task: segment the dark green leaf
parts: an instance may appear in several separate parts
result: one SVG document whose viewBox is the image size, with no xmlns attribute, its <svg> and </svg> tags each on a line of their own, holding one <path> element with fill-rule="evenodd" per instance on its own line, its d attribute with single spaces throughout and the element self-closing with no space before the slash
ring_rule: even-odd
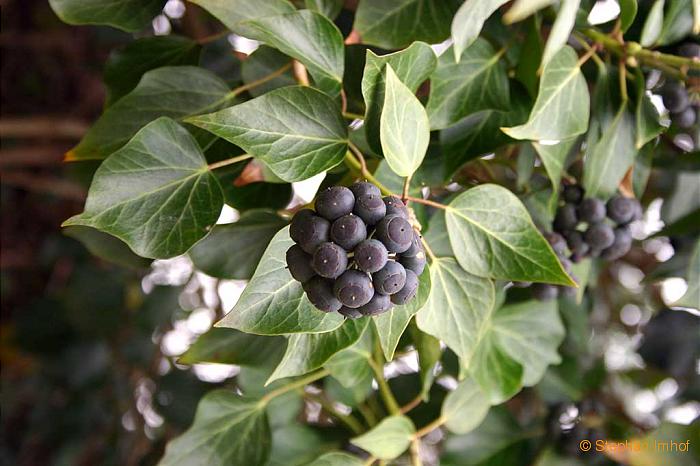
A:
<svg viewBox="0 0 700 466">
<path fill-rule="evenodd" d="M 234 307 L 216 326 L 239 329 L 244 332 L 265 335 L 277 335 L 313 332 L 329 332 L 339 327 L 345 319 L 338 313 L 324 313 L 315 308 L 308 300 L 299 282 L 293 279 L 286 267 L 285 253 L 294 243 L 289 237 L 289 230 L 286 226 L 274 236 L 265 252 L 253 276 Z"/>
<path fill-rule="evenodd" d="M 677 306 L 691 308 L 698 310 L 700 310 L 700 240 L 697 241 L 690 260 L 686 277 L 686 281 L 688 287 L 684 295 L 672 305 Z"/>
<path fill-rule="evenodd" d="M 50 4 L 55 13 L 66 23 L 78 25 L 93 24 L 109 25 L 130 32 L 134 32 L 140 30 L 150 23 L 153 18 L 160 13 L 166 2 L 165 0 L 50 0 Z"/>
<path fill-rule="evenodd" d="M 334 167 L 342 161 L 347 150 L 347 130 L 338 105 L 329 97 L 320 91 L 307 87 L 288 87 L 272 91 L 260 97 L 215 113 L 189 118 L 188 122 L 203 128 L 241 147 L 267 164 L 275 174 L 286 181 L 299 181 Z"/>
<path fill-rule="evenodd" d="M 504 351 L 496 341 L 492 332 L 488 332 L 481 340 L 473 357 L 466 363 L 461 361 L 463 367 L 468 367 L 469 373 L 477 382 L 491 405 L 499 404 L 509 399 L 521 389 L 521 383 L 523 375 L 523 366 Z"/>
<path fill-rule="evenodd" d="M 290 336 L 285 353 L 282 360 L 268 380 L 267 383 L 280 379 L 305 374 L 321 367 L 334 355 L 340 351 L 351 346 L 359 340 L 369 323 L 369 318 L 348 319 L 338 328 L 330 332 L 315 334 L 298 334 Z"/>
<path fill-rule="evenodd" d="M 567 159 L 578 138 L 574 138 L 565 140 L 553 145 L 545 145 L 540 143 L 534 142 L 532 144 L 540 158 L 551 181 L 554 192 L 558 192 L 562 174 L 564 170 Z"/>
<path fill-rule="evenodd" d="M 544 282 L 573 286 L 574 283 L 566 273 L 550 246 L 537 230 L 525 208 L 515 195 L 501 186 L 486 184 L 471 189 L 460 195 L 449 204 L 446 211 L 447 229 L 456 258 L 464 269 L 480 276 L 508 280 Z"/>
<path fill-rule="evenodd" d="M 305 4 L 308 9 L 319 13 L 331 19 L 335 19 L 341 11 L 343 6 L 344 0 L 305 0 Z"/>
<path fill-rule="evenodd" d="M 633 23 L 637 14 L 638 7 L 637 0 L 619 0 L 620 10 L 620 26 L 622 33 L 626 32 Z"/>
<path fill-rule="evenodd" d="M 362 466 L 366 463 L 359 458 L 343 452 L 330 452 L 323 455 L 307 465 L 308 466 Z"/>
<path fill-rule="evenodd" d="M 197 43 L 188 38 L 174 35 L 141 38 L 129 43 L 125 46 L 112 52 L 109 59 L 105 65 L 103 77 L 108 93 L 108 104 L 115 102 L 135 88 L 145 73 L 154 69 L 167 66 L 197 65 L 201 48 Z"/>
<path fill-rule="evenodd" d="M 658 40 L 659 45 L 668 45 L 681 41 L 692 32 L 693 26 L 693 9 L 692 0 L 670 0 L 666 9 L 660 34 Z"/>
<path fill-rule="evenodd" d="M 272 435 L 272 447 L 270 451 L 270 456 L 265 466 L 300 466 L 305 465 L 328 448 L 328 441 L 324 439 L 319 431 L 308 426 L 295 423 L 292 423 L 273 428 Z"/>
<path fill-rule="evenodd" d="M 543 9 L 556 1 L 554 0 L 515 0 L 513 4 L 504 16 L 503 20 L 505 24 L 511 24 L 522 20 L 541 9 Z"/>
<path fill-rule="evenodd" d="M 476 39 L 471 46 L 462 53 L 460 61 L 456 63 L 454 54 L 449 49 L 439 57 L 437 68 L 431 77 L 430 97 L 426 109 L 430 119 L 431 129 L 440 129 L 448 127 L 466 116 L 482 110 L 509 110 L 510 100 L 508 81 L 504 64 L 500 59 L 505 50 L 496 52 L 490 44 L 483 39 Z"/>
<path fill-rule="evenodd" d="M 439 43 L 449 36 L 452 17 L 459 7 L 460 2 L 456 0 L 366 0 L 360 2 L 356 14 L 354 27 L 361 36 L 363 43 L 389 49 L 395 49 L 404 48 L 414 41 L 424 41 L 428 43 Z"/>
<path fill-rule="evenodd" d="M 365 331 L 357 342 L 348 348 L 344 349 L 335 354 L 325 363 L 324 367 L 329 370 L 330 374 L 346 388 L 360 387 L 371 385 L 373 378 L 373 372 L 368 362 L 372 356 L 372 348 L 373 340 L 371 331 Z"/>
<path fill-rule="evenodd" d="M 252 210 L 244 213 L 238 221 L 232 224 L 216 225 L 207 237 L 192 248 L 189 254 L 196 268 L 213 277 L 231 279 L 249 279 L 253 274 L 268 244 L 278 231 L 286 225 L 287 221 L 273 211 L 267 210 Z"/>
<path fill-rule="evenodd" d="M 320 89 L 334 97 L 340 93 L 344 67 L 344 48 L 342 35 L 336 26 L 327 18 L 315 12 L 307 10 L 303 10 L 288 14 L 261 18 L 243 23 L 245 27 L 255 31 L 249 36 L 266 43 L 304 64 Z"/>
<path fill-rule="evenodd" d="M 279 88 L 296 84 L 291 67 L 292 59 L 273 48 L 263 45 L 257 49 L 242 62 L 241 69 L 241 75 L 244 83 L 248 85 L 267 76 L 288 65 L 289 69 L 282 74 L 270 80 L 251 88 L 249 91 L 252 96 L 257 97 Z"/>
<path fill-rule="evenodd" d="M 647 16 L 642 30 L 640 42 L 643 47 L 648 47 L 653 45 L 660 38 L 664 20 L 664 10 L 665 0 L 655 0 L 655 1 Z"/>
<path fill-rule="evenodd" d="M 428 395 L 435 379 L 435 373 L 436 367 L 442 355 L 442 349 L 440 344 L 440 340 L 430 335 L 419 330 L 416 324 L 412 323 L 409 328 L 413 343 L 418 355 L 419 371 L 422 386 L 421 390 L 421 394 L 424 400 L 427 400 Z"/>
<path fill-rule="evenodd" d="M 210 466 L 238 464 L 243 465 L 263 465 L 269 453 L 271 442 L 270 431 L 264 407 L 259 400 L 241 397 L 229 390 L 216 390 L 207 394 L 199 403 L 193 424 L 186 432 L 168 443 L 164 456 L 158 466 Z"/>
<path fill-rule="evenodd" d="M 250 28 L 239 23 L 245 21 L 264 17 L 292 13 L 296 12 L 294 7 L 288 0 L 266 0 L 262 2 L 252 2 L 248 0 L 193 0 L 193 3 L 197 4 L 208 11 L 232 31 L 247 37 L 253 32 Z"/>
<path fill-rule="evenodd" d="M 539 15 L 535 15 L 528 21 L 527 28 L 527 34 L 521 47 L 517 65 L 515 71 L 515 76 L 526 88 L 531 97 L 536 97 L 539 78 L 538 74 L 544 50 L 544 44 L 540 30 L 541 22 Z M 513 97 L 517 97 L 517 92 L 513 92 Z M 523 121 L 527 118 L 527 114 Z"/>
<path fill-rule="evenodd" d="M 235 186 L 233 182 L 222 185 L 226 204 L 240 211 L 262 208 L 277 209 L 282 209 L 286 207 L 292 199 L 293 193 L 292 185 L 288 183 L 270 182 L 264 182 L 260 181 L 247 184 L 243 186 Z"/>
<path fill-rule="evenodd" d="M 95 174 L 87 199 L 84 212 L 67 220 L 64 225 L 81 225 L 96 228 L 119 238 L 140 256 L 155 258 L 173 257 L 183 253 L 207 234 L 217 220 L 223 204 L 221 189 L 216 178 L 209 170 L 200 149 L 190 134 L 174 121 L 167 118 L 160 118 L 142 129 L 121 149 L 110 156 L 99 168 Z"/>
<path fill-rule="evenodd" d="M 285 341 L 282 337 L 270 337 L 248 334 L 233 329 L 221 328 L 213 328 L 200 336 L 178 360 L 179 364 L 211 363 L 232 364 L 256 367 L 272 362 L 279 361 L 282 355 Z"/>
<path fill-rule="evenodd" d="M 415 430 L 414 425 L 410 419 L 402 415 L 393 415 L 385 418 L 376 426 L 364 434 L 351 440 L 353 444 L 367 451 L 376 458 L 390 460 L 396 458 L 409 448 Z"/>
<path fill-rule="evenodd" d="M 432 215 L 428 227 L 428 231 L 424 234 L 424 238 L 434 254 L 438 257 L 445 257 L 454 256 L 449 240 L 446 223 L 444 210 L 439 210 Z"/>
<path fill-rule="evenodd" d="M 636 149 L 640 149 L 648 142 L 655 138 L 665 130 L 664 126 L 660 122 L 660 116 L 658 111 L 645 91 L 645 80 L 643 74 L 639 73 L 635 77 L 637 94 L 637 98 L 635 116 L 636 129 L 635 134 L 635 145 Z"/>
<path fill-rule="evenodd" d="M 549 34 L 542 57 L 542 63 L 546 64 L 568 41 L 575 22 L 578 9 L 580 4 L 580 0 L 563 0 L 560 7 L 555 21 Z"/>
<path fill-rule="evenodd" d="M 478 37 L 485 22 L 499 7 L 505 4 L 509 0 L 466 0 L 459 9 L 452 20 L 451 27 L 451 33 L 454 44 L 453 49 L 456 62 L 459 62 L 463 51 L 469 47 Z"/>
<path fill-rule="evenodd" d="M 82 226 L 70 226 L 63 230 L 64 234 L 73 238 L 81 242 L 88 250 L 92 254 L 100 258 L 124 267 L 143 268 L 148 267 L 151 262 L 151 260 L 140 257 L 133 252 L 124 242 L 113 236 L 93 228 Z"/>
<path fill-rule="evenodd" d="M 177 119 L 203 111 L 222 101 L 229 91 L 225 83 L 209 71 L 195 67 L 164 67 L 147 72 L 135 88 L 108 108 L 89 130 L 78 145 L 66 154 L 66 160 L 103 159 L 126 143 L 139 129 L 159 117 L 164 116 Z"/>
<path fill-rule="evenodd" d="M 488 399 L 479 386 L 472 378 L 466 378 L 458 384 L 457 388 L 448 394 L 442 406 L 441 416 L 445 419 L 445 426 L 451 431 L 455 433 L 466 433 L 474 429 L 481 423 L 488 413 L 490 406 Z"/>
</svg>

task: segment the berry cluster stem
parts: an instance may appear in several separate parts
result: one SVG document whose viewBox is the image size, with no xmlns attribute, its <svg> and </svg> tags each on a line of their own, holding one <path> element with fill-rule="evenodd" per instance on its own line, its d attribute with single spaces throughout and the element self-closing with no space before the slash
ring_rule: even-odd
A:
<svg viewBox="0 0 700 466">
<path fill-rule="evenodd" d="M 373 358 L 369 359 L 368 360 L 370 366 L 374 372 L 381 396 L 385 404 L 391 415 L 396 415 L 401 413 L 400 407 L 393 394 L 387 382 L 384 377 L 383 364 L 383 354 L 378 342 L 376 342 L 374 352 Z"/>
<path fill-rule="evenodd" d="M 270 391 L 260 399 L 260 404 L 265 405 L 275 398 L 288 392 L 305 386 L 329 375 L 329 371 L 325 368 L 304 377 L 297 379 L 292 382 L 277 389 Z"/>
</svg>

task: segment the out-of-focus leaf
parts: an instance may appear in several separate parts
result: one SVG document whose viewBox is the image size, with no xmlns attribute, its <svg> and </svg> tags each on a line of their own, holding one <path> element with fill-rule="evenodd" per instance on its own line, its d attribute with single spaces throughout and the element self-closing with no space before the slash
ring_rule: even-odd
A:
<svg viewBox="0 0 700 466">
<path fill-rule="evenodd" d="M 76 225 L 67 227 L 63 230 L 64 234 L 73 238 L 81 242 L 88 250 L 92 254 L 102 259 L 125 267 L 138 268 L 144 268 L 149 266 L 151 260 L 144 258 L 138 256 L 121 240 L 111 235 L 89 227 Z"/>
<path fill-rule="evenodd" d="M 696 244 L 689 263 L 686 278 L 687 285 L 688 287 L 685 293 L 679 300 L 674 303 L 674 306 L 693 308 L 700 311 L 700 239 L 696 243 Z"/>
<path fill-rule="evenodd" d="M 643 47 L 650 47 L 660 38 L 664 20 L 664 10 L 665 0 L 655 0 L 655 1 L 645 20 L 641 35 L 640 42 Z"/>
<path fill-rule="evenodd" d="M 248 334 L 233 329 L 221 328 L 213 328 L 201 335 L 177 361 L 182 364 L 209 363 L 234 364 L 245 366 L 257 366 L 281 359 L 285 342 L 282 337 L 270 337 Z"/>
<path fill-rule="evenodd" d="M 396 458 L 408 449 L 414 433 L 415 433 L 415 427 L 410 419 L 402 415 L 394 415 L 383 419 L 379 424 L 364 434 L 351 440 L 353 444 L 367 451 L 377 458 L 389 460 Z"/>
<path fill-rule="evenodd" d="M 331 19 L 335 19 L 338 15 L 342 9 L 343 5 L 343 0 L 305 0 L 305 4 L 308 9 L 319 13 Z"/>
<path fill-rule="evenodd" d="M 663 19 L 663 24 L 658 39 L 659 45 L 666 45 L 675 43 L 682 40 L 692 32 L 693 26 L 692 0 L 669 0 Z"/>
<path fill-rule="evenodd" d="M 508 2 L 505 0 L 466 0 L 459 9 L 452 20 L 451 27 L 451 34 L 454 44 L 453 49 L 456 62 L 459 62 L 463 51 L 467 48 L 477 39 L 486 20 L 501 6 Z"/>
<path fill-rule="evenodd" d="M 241 22 L 254 19 L 270 16 L 293 13 L 296 11 L 293 5 L 287 0 L 266 0 L 262 2 L 251 2 L 248 0 L 193 0 L 193 3 L 197 4 L 208 11 L 232 31 L 247 37 L 253 32 L 248 26 L 241 24 Z"/>
<path fill-rule="evenodd" d="M 476 428 L 483 420 L 486 416 L 490 408 L 490 404 L 488 399 L 479 386 L 472 378 L 466 378 L 458 384 L 457 388 L 448 394 L 443 404 L 441 414 L 445 421 L 445 426 L 451 431 L 458 434 L 464 434 Z"/>
<path fill-rule="evenodd" d="M 620 12 L 620 26 L 622 33 L 626 32 L 633 23 L 637 14 L 638 7 L 637 0 L 619 0 Z"/>
<path fill-rule="evenodd" d="M 573 28 L 580 3 L 580 0 L 562 0 L 558 13 L 547 40 L 543 54 L 542 63 L 545 64 L 566 44 Z"/>
<path fill-rule="evenodd" d="M 128 32 L 135 32 L 146 26 L 162 9 L 167 0 L 50 0 L 50 4 L 55 13 L 66 23 L 78 25 L 95 24 L 112 26 Z"/>
<path fill-rule="evenodd" d="M 296 84 L 291 67 L 292 58 L 270 47 L 262 45 L 246 58 L 241 65 L 241 76 L 245 84 L 250 84 L 280 70 L 280 69 L 288 65 L 289 69 L 282 74 L 264 83 L 252 87 L 248 92 L 255 97 L 260 96 L 275 89 Z"/>
</svg>

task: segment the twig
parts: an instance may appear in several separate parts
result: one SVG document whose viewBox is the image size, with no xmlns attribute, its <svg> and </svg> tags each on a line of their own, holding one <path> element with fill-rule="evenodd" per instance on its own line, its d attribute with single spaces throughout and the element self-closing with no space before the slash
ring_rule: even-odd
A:
<svg viewBox="0 0 700 466">
<path fill-rule="evenodd" d="M 356 145 L 350 141 L 348 141 L 348 145 L 350 149 L 360 164 L 360 169 L 362 174 L 365 175 L 369 172 L 367 168 L 366 161 L 362 153 Z"/>
<path fill-rule="evenodd" d="M 411 179 L 410 175 L 405 178 L 404 182 L 402 195 L 402 199 L 404 203 L 407 203 Z"/>
<path fill-rule="evenodd" d="M 352 120 L 364 120 L 364 115 L 354 113 L 345 111 L 342 114 L 344 118 Z"/>
<path fill-rule="evenodd" d="M 263 406 L 270 402 L 273 399 L 288 392 L 305 386 L 315 381 L 323 378 L 329 375 L 329 371 L 327 369 L 323 369 L 303 377 L 277 389 L 270 391 L 260 399 L 259 403 Z"/>
<path fill-rule="evenodd" d="M 409 412 L 417 406 L 422 402 L 423 398 L 422 394 L 419 393 L 415 398 L 405 405 L 400 408 L 400 413 L 405 414 Z"/>
<path fill-rule="evenodd" d="M 412 466 L 422 466 L 422 461 L 420 455 L 420 440 L 417 438 L 412 438 L 410 448 L 410 452 L 411 462 Z"/>
<path fill-rule="evenodd" d="M 443 425 L 447 420 L 441 416 L 414 433 L 413 438 L 417 439 L 422 437 Z"/>
<path fill-rule="evenodd" d="M 335 418 L 343 424 L 353 433 L 357 435 L 361 434 L 365 430 L 357 419 L 351 415 L 346 415 L 337 411 L 331 402 L 330 402 L 323 397 L 305 393 L 305 397 L 320 404 L 323 409 L 330 415 Z"/>
<path fill-rule="evenodd" d="M 621 95 L 623 104 L 628 101 L 628 94 L 626 78 L 626 71 L 625 60 L 621 57 L 618 64 L 618 76 Z"/>
<path fill-rule="evenodd" d="M 412 196 L 406 195 L 405 198 L 407 200 L 426 205 L 440 209 L 447 210 L 448 206 L 438 202 Z"/>
<path fill-rule="evenodd" d="M 368 362 L 375 374 L 375 378 L 379 387 L 379 390 L 385 405 L 392 415 L 400 414 L 400 408 L 389 386 L 384 377 L 384 373 L 383 368 L 378 361 L 383 359 L 382 351 L 377 341 L 375 345 L 374 354 L 373 358 L 368 359 Z"/>
<path fill-rule="evenodd" d="M 209 170 L 213 170 L 243 161 L 252 158 L 253 156 L 249 154 L 245 154 L 227 159 L 217 162 L 208 165 Z"/>
</svg>

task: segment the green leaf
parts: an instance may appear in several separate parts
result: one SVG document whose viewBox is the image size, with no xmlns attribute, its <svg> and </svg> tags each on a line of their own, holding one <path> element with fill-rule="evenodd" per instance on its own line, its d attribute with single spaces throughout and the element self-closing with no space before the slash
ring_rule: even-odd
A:
<svg viewBox="0 0 700 466">
<path fill-rule="evenodd" d="M 634 120 L 626 109 L 627 105 L 623 104 L 610 124 L 604 130 L 601 138 L 591 147 L 586 159 L 584 170 L 583 183 L 587 196 L 606 199 L 617 192 L 617 188 L 627 171 L 632 165 L 637 154 L 634 143 L 635 132 L 634 127 Z"/>
<path fill-rule="evenodd" d="M 321 367 L 335 354 L 342 350 L 351 346 L 359 340 L 369 323 L 369 318 L 348 319 L 338 328 L 330 332 L 315 334 L 298 334 L 290 336 L 285 354 L 273 373 L 265 383 L 268 384 L 276 380 L 305 374 Z"/>
<path fill-rule="evenodd" d="M 236 330 L 224 328 L 213 328 L 200 336 L 178 360 L 179 364 L 210 363 L 233 364 L 244 366 L 258 367 L 279 360 L 282 356 L 284 345 L 284 338 L 276 336 L 270 337 L 248 334 Z"/>
<path fill-rule="evenodd" d="M 381 153 L 380 129 L 381 114 L 385 98 L 385 71 L 386 65 L 390 65 L 401 82 L 413 93 L 417 90 L 420 85 L 427 79 L 434 70 L 437 64 L 437 59 L 432 49 L 428 44 L 421 42 L 414 42 L 409 48 L 393 53 L 379 56 L 367 49 L 362 84 L 362 95 L 365 101 L 366 111 L 364 127 L 369 145 L 377 153 Z"/>
<path fill-rule="evenodd" d="M 192 426 L 181 435 L 167 444 L 164 456 L 158 466 L 185 466 L 205 465 L 209 466 L 238 464 L 243 465 L 260 465 L 265 463 L 271 444 L 270 430 L 264 408 L 258 400 L 238 396 L 233 391 L 220 389 L 210 392 L 200 401 Z"/>
<path fill-rule="evenodd" d="M 553 145 L 544 145 L 533 141 L 532 144 L 540 158 L 551 181 L 554 193 L 558 192 L 562 174 L 564 170 L 566 161 L 578 138 L 561 141 Z"/>
<path fill-rule="evenodd" d="M 565 45 L 544 67 L 537 99 L 527 122 L 522 125 L 501 129 L 507 134 L 516 139 L 543 140 L 564 140 L 583 133 L 587 130 L 590 108 L 590 99 L 586 81 L 580 70 L 577 55 L 571 47 Z"/>
<path fill-rule="evenodd" d="M 339 327 L 345 321 L 339 313 L 324 313 L 315 308 L 308 300 L 299 282 L 293 279 L 286 267 L 285 253 L 294 243 L 289 237 L 289 228 L 285 227 L 274 236 L 259 263 L 253 276 L 234 307 L 216 326 L 237 329 L 247 333 L 266 335 L 277 335 L 314 332 L 314 333 L 329 332 Z"/>
<path fill-rule="evenodd" d="M 431 284 L 429 268 L 427 266 L 419 278 L 419 287 L 415 298 L 406 304 L 394 306 L 391 311 L 379 315 L 373 318 L 373 320 L 385 358 L 389 361 L 393 360 L 394 353 L 401 337 L 413 316 L 423 307 L 427 300 L 431 290 Z"/>
<path fill-rule="evenodd" d="M 223 189 L 226 204 L 240 211 L 264 208 L 269 209 L 283 209 L 289 204 L 293 197 L 293 190 L 292 185 L 288 183 L 270 182 L 264 182 L 264 181 L 249 183 L 243 186 L 235 186 L 233 181 L 227 183 L 220 177 L 219 179 Z"/>
<path fill-rule="evenodd" d="M 619 0 L 620 12 L 620 26 L 622 33 L 626 32 L 633 23 L 636 17 L 638 8 L 637 0 Z"/>
<path fill-rule="evenodd" d="M 124 242 L 113 236 L 93 228 L 77 225 L 64 228 L 63 233 L 67 236 L 71 237 L 81 242 L 88 250 L 92 255 L 124 267 L 135 268 L 145 268 L 150 265 L 151 260 L 140 257 L 133 252 Z"/>
<path fill-rule="evenodd" d="M 696 244 L 689 262 L 686 280 L 688 287 L 684 295 L 672 305 L 677 306 L 691 308 L 698 310 L 700 310 L 700 239 Z"/>
<path fill-rule="evenodd" d="M 539 10 L 543 9 L 556 1 L 554 0 L 516 0 L 504 16 L 503 21 L 506 24 L 511 24 L 522 20 Z"/>
<path fill-rule="evenodd" d="M 270 456 L 265 466 L 297 466 L 308 465 L 308 462 L 328 448 L 331 443 L 324 439 L 318 429 L 296 423 L 291 423 L 273 428 L 272 435 L 272 447 L 270 451 Z"/>
<path fill-rule="evenodd" d="M 437 210 L 430 219 L 428 227 L 428 231 L 424 233 L 424 238 L 433 252 L 438 257 L 445 257 L 454 256 L 450 243 L 446 225 L 445 214 L 444 210 Z"/>
<path fill-rule="evenodd" d="M 663 25 L 664 19 L 664 10 L 665 0 L 656 0 L 653 5 L 648 14 L 643 27 L 640 40 L 640 44 L 644 47 L 650 47 L 659 39 Z"/>
<path fill-rule="evenodd" d="M 495 340 L 493 331 L 488 331 L 481 340 L 473 358 L 467 363 L 462 362 L 462 367 L 467 367 L 470 374 L 477 382 L 488 399 L 490 404 L 494 405 L 499 404 L 509 399 L 520 390 L 523 373 L 523 366 L 507 354 Z"/>
<path fill-rule="evenodd" d="M 515 71 L 515 78 L 525 86 L 530 96 L 536 97 L 539 78 L 539 71 L 544 49 L 544 44 L 541 32 L 541 20 L 539 16 L 535 14 L 528 22 L 526 26 L 527 32 L 520 50 L 520 54 Z M 514 96 L 518 96 L 516 92 Z M 527 114 L 523 121 L 527 118 Z"/>
<path fill-rule="evenodd" d="M 343 7 L 344 0 L 305 0 L 305 4 L 306 8 L 310 10 L 315 11 L 331 19 L 335 19 L 339 14 Z"/>
<path fill-rule="evenodd" d="M 463 51 L 469 47 L 478 37 L 487 19 L 500 7 L 505 4 L 509 0 L 466 0 L 459 9 L 452 20 L 451 27 L 451 34 L 454 45 L 453 47 L 455 62 L 459 62 Z"/>
<path fill-rule="evenodd" d="M 462 54 L 458 63 L 455 59 L 454 54 L 447 51 L 438 58 L 437 68 L 431 77 L 430 97 L 426 107 L 432 129 L 442 129 L 455 123 L 464 117 L 481 110 L 491 109 L 500 110 L 509 110 L 510 104 L 509 88 L 505 65 L 500 59 L 505 50 L 496 52 L 486 40 L 478 38 Z"/>
<path fill-rule="evenodd" d="M 445 419 L 445 425 L 450 431 L 460 434 L 466 433 L 477 427 L 484 419 L 489 411 L 490 405 L 488 400 L 477 383 L 472 378 L 466 378 L 458 384 L 457 388 L 448 394 L 443 404 L 441 414 L 442 418 Z"/>
<path fill-rule="evenodd" d="M 243 23 L 246 28 L 250 28 L 253 32 L 250 37 L 261 41 L 298 60 L 305 65 L 319 88 L 334 98 L 340 93 L 344 67 L 344 51 L 343 36 L 334 23 L 327 18 L 315 12 L 307 10 L 302 10 L 289 14 L 261 18 Z"/>
<path fill-rule="evenodd" d="M 442 355 L 442 349 L 440 344 L 440 340 L 424 332 L 420 331 L 414 322 L 409 328 L 413 343 L 418 355 L 419 370 L 419 374 L 421 381 L 421 395 L 424 401 L 427 401 L 430 390 L 435 379 L 435 373 L 436 367 Z"/>
<path fill-rule="evenodd" d="M 488 279 L 471 274 L 462 269 L 453 258 L 438 258 L 431 263 L 430 272 L 432 287 L 428 300 L 416 316 L 417 325 L 423 331 L 443 341 L 465 362 L 471 358 L 482 337 L 493 310 L 495 295 L 493 283 Z"/>
<path fill-rule="evenodd" d="M 341 163 L 347 150 L 347 129 L 339 107 L 331 98 L 319 91 L 309 87 L 296 86 L 279 89 L 241 104 L 210 114 L 189 118 L 188 122 L 205 129 L 241 147 L 249 153 L 266 163 L 275 174 L 286 181 L 300 181 L 329 169 Z"/>
<path fill-rule="evenodd" d="M 201 48 L 197 43 L 188 38 L 174 35 L 141 38 L 128 43 L 123 47 L 112 52 L 104 68 L 104 82 L 108 92 L 108 104 L 112 103 L 125 95 L 135 88 L 145 73 L 151 70 L 166 66 L 174 66 L 197 65 Z"/>
<path fill-rule="evenodd" d="M 446 39 L 450 33 L 449 26 L 453 16 L 461 3 L 457 0 L 372 0 L 360 2 L 356 12 L 354 28 L 360 34 L 363 43 L 380 47 L 386 49 L 395 49 L 404 48 L 414 41 L 423 41 L 429 43 L 438 43 Z"/>
<path fill-rule="evenodd" d="M 135 32 L 143 28 L 150 23 L 153 18 L 160 13 L 166 2 L 165 0 L 49 0 L 51 7 L 60 19 L 68 24 L 81 25 L 91 24 L 108 25 L 129 32 Z"/>
<path fill-rule="evenodd" d="M 247 37 L 254 32 L 250 27 L 239 23 L 247 20 L 251 20 L 264 17 L 292 13 L 296 12 L 294 7 L 288 0 L 266 0 L 263 2 L 251 2 L 248 0 L 192 0 L 193 3 L 197 4 L 208 11 L 228 28 L 232 31 Z"/>
<path fill-rule="evenodd" d="M 393 415 L 385 418 L 376 426 L 366 433 L 351 440 L 353 444 L 367 451 L 373 456 L 380 459 L 390 460 L 396 458 L 409 448 L 415 430 L 414 425 L 410 419 L 402 415 Z"/>
<path fill-rule="evenodd" d="M 324 367 L 329 370 L 330 374 L 346 388 L 360 387 L 372 384 L 373 376 L 373 372 L 368 362 L 372 355 L 372 331 L 365 331 L 357 342 L 348 348 L 342 350 L 335 354 L 325 363 Z"/>
<path fill-rule="evenodd" d="M 664 16 L 662 29 L 658 39 L 658 45 L 668 45 L 684 40 L 692 31 L 693 27 L 692 0 L 670 0 Z"/>
<path fill-rule="evenodd" d="M 267 210 L 252 210 L 244 213 L 238 221 L 232 224 L 216 225 L 207 237 L 192 248 L 189 254 L 196 268 L 213 277 L 229 279 L 249 279 L 253 274 L 268 244 L 278 231 L 286 225 L 287 221 L 273 211 Z"/>
<path fill-rule="evenodd" d="M 427 149 L 430 137 L 430 130 L 428 118 L 425 109 L 410 89 L 405 86 L 396 75 L 391 66 L 387 63 L 386 70 L 386 78 L 385 95 L 380 124 L 380 136 L 382 148 L 386 161 L 394 172 L 401 176 L 410 177 L 422 163 Z"/>
<path fill-rule="evenodd" d="M 660 123 L 660 116 L 656 108 L 649 97 L 646 93 L 645 84 L 645 79 L 643 73 L 638 73 L 635 77 L 637 96 L 635 115 L 636 130 L 635 133 L 635 145 L 636 149 L 640 149 L 648 142 L 654 139 L 665 130 L 664 126 Z"/>
<path fill-rule="evenodd" d="M 306 466 L 362 466 L 366 463 L 359 458 L 343 452 L 330 452 L 321 456 Z"/>
<path fill-rule="evenodd" d="M 518 88 L 518 92 L 514 92 L 511 101 L 511 109 L 507 111 L 486 110 L 471 115 L 440 132 L 440 139 L 446 170 L 446 175 L 450 176 L 466 163 L 480 156 L 494 151 L 500 147 L 514 140 L 501 131 L 500 127 L 520 124 L 526 121 L 530 106 L 530 102 L 525 91 Z"/>
<path fill-rule="evenodd" d="M 506 280 L 544 282 L 571 286 L 575 284 L 566 273 L 550 246 L 537 230 L 525 208 L 515 195 L 505 188 L 497 185 L 485 184 L 471 189 L 458 196 L 448 206 L 446 212 L 447 229 L 456 258 L 464 269 L 480 276 Z"/>
<path fill-rule="evenodd" d="M 136 88 L 110 106 L 89 130 L 77 146 L 66 154 L 66 161 L 93 159 L 103 159 L 123 145 L 144 126 L 154 120 L 163 116 L 177 119 L 209 109 L 218 102 L 222 102 L 229 90 L 226 84 L 214 74 L 201 68 L 184 66 L 182 67 L 163 67 L 145 73 Z"/>
<path fill-rule="evenodd" d="M 257 97 L 279 88 L 297 84 L 290 67 L 292 59 L 273 48 L 262 45 L 244 60 L 241 65 L 241 76 L 245 84 L 249 85 L 279 70 L 285 66 L 290 66 L 289 70 L 278 76 L 268 81 L 250 88 L 248 92 L 255 97 Z"/>
<path fill-rule="evenodd" d="M 558 13 L 547 40 L 543 54 L 542 63 L 546 64 L 567 42 L 574 26 L 578 9 L 580 4 L 580 0 L 562 0 Z"/>
<path fill-rule="evenodd" d="M 223 204 L 221 189 L 216 178 L 209 170 L 203 155 L 196 142 L 188 132 L 174 121 L 167 118 L 160 118 L 142 129 L 121 149 L 110 156 L 96 171 L 88 195 L 84 212 L 67 220 L 63 226 L 80 225 L 96 228 L 119 238 L 140 256 L 154 258 L 167 258 L 182 254 L 206 235 L 216 222 Z"/>
</svg>

